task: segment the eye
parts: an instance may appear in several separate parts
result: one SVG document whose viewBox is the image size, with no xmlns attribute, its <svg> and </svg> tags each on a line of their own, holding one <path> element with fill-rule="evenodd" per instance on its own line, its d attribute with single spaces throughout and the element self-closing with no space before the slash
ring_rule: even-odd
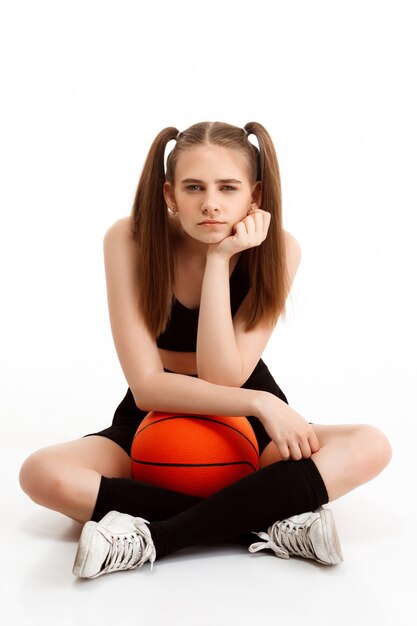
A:
<svg viewBox="0 0 417 626">
<path fill-rule="evenodd" d="M 225 185 L 221 188 L 227 191 L 232 191 L 236 190 L 236 187 L 229 185 Z"/>
<path fill-rule="evenodd" d="M 196 191 L 200 189 L 201 187 L 201 186 L 197 184 L 193 184 L 191 185 L 187 185 L 186 189 L 190 191 Z"/>
</svg>

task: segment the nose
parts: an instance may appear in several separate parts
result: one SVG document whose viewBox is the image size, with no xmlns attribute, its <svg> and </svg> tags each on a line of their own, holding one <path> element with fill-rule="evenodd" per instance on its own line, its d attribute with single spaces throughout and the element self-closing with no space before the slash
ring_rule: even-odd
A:
<svg viewBox="0 0 417 626">
<path fill-rule="evenodd" d="M 219 211 L 219 207 L 217 202 L 216 202 L 215 198 L 207 196 L 206 197 L 202 203 L 201 209 L 204 214 L 207 215 L 215 214 Z"/>
<path fill-rule="evenodd" d="M 214 206 L 209 206 L 205 205 L 204 207 L 203 205 L 202 211 L 204 214 L 210 216 L 218 213 L 218 208 Z"/>
</svg>

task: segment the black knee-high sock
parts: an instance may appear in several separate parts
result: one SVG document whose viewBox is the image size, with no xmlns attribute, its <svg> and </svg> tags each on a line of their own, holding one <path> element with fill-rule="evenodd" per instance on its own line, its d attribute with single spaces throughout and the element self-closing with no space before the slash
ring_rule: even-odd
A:
<svg viewBox="0 0 417 626">
<path fill-rule="evenodd" d="M 304 459 L 297 461 L 277 462 L 257 471 L 182 512 L 168 519 L 151 523 L 149 527 L 155 544 L 157 558 L 187 547 L 225 540 L 249 533 L 263 530 L 276 521 L 304 512 L 311 511 L 328 501 L 327 491 L 318 469 L 311 459 Z"/>
<path fill-rule="evenodd" d="M 299 461 L 276 462 L 229 486 L 207 499 L 169 490 L 132 479 L 102 477 L 96 504 L 92 517 L 93 521 L 98 521 L 111 510 L 115 510 L 144 518 L 151 522 L 150 528 L 157 552 L 157 558 L 189 546 L 232 539 L 248 545 L 253 539 L 252 531 L 265 530 L 273 522 L 296 514 L 314 509 L 328 501 L 327 490 L 314 463 L 310 458 Z"/>
<path fill-rule="evenodd" d="M 184 511 L 200 502 L 202 498 L 170 490 L 132 479 L 124 478 L 109 478 L 102 476 L 96 503 L 92 517 L 92 521 L 100 521 L 104 515 L 113 510 L 123 513 L 128 513 L 136 517 L 141 517 L 149 521 L 164 520 Z"/>
<path fill-rule="evenodd" d="M 110 511 L 115 510 L 122 513 L 128 513 L 136 517 L 141 517 L 149 521 L 165 520 L 178 514 L 201 502 L 203 498 L 198 497 L 187 494 L 166 489 L 136 480 L 123 478 L 109 478 L 102 476 L 96 503 L 91 519 L 98 522 Z M 233 538 L 233 543 L 249 545 L 253 542 L 253 534 L 246 534 Z"/>
</svg>

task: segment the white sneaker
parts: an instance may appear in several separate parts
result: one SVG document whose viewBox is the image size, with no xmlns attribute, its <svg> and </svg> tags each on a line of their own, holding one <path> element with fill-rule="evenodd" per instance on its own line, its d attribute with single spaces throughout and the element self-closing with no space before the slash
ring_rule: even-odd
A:
<svg viewBox="0 0 417 626">
<path fill-rule="evenodd" d="M 272 549 L 279 558 L 289 559 L 290 555 L 313 559 L 323 564 L 337 564 L 343 561 L 343 558 L 335 525 L 330 510 L 320 507 L 315 511 L 301 514 L 276 522 L 268 528 L 268 532 L 253 533 L 266 541 L 254 543 L 248 548 L 251 553 L 268 548 Z"/>
<path fill-rule="evenodd" d="M 111 510 L 99 523 L 90 521 L 85 524 L 80 537 L 79 544 L 73 568 L 73 575 L 84 578 L 94 578 L 103 574 L 140 567 L 149 559 L 152 571 L 156 555 L 156 551 L 148 526 L 149 522 L 141 518 L 117 512 Z"/>
</svg>

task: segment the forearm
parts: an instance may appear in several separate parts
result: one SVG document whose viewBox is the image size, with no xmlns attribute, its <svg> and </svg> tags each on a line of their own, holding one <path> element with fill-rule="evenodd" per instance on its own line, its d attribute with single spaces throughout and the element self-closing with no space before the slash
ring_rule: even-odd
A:
<svg viewBox="0 0 417 626">
<path fill-rule="evenodd" d="M 229 259 L 215 254 L 208 254 L 202 287 L 199 316 L 196 355 L 199 378 L 218 384 L 237 386 L 240 379 L 243 366 L 240 352 L 236 342 L 230 306 Z"/>
<path fill-rule="evenodd" d="M 220 386 L 194 377 L 178 374 L 158 371 L 150 373 L 142 383 L 140 390 L 132 390 L 138 408 L 147 411 L 156 411 L 195 415 L 255 416 L 260 420 L 271 439 L 276 445 L 283 459 L 290 458 L 297 460 L 308 457 L 320 448 L 313 426 L 285 402 L 271 393 L 257 390 Z"/>
<path fill-rule="evenodd" d="M 179 413 L 238 416 L 243 415 L 254 415 L 261 418 L 260 409 L 264 392 L 261 391 L 216 385 L 195 377 L 180 374 L 163 372 L 154 372 L 149 374 L 140 389 L 131 389 L 137 406 L 143 410 L 168 411 Z"/>
</svg>

